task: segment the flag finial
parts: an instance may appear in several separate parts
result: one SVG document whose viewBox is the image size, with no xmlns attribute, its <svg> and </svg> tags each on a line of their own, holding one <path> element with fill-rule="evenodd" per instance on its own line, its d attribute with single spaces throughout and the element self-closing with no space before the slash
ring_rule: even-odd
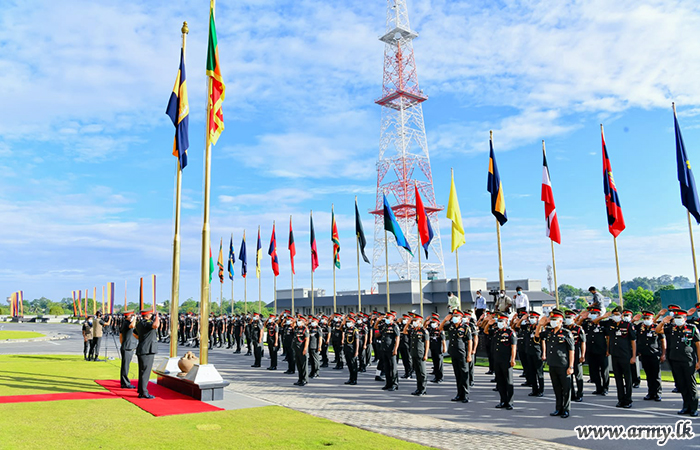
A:
<svg viewBox="0 0 700 450">
<path fill-rule="evenodd" d="M 189 30 L 187 21 L 184 21 L 181 30 L 182 34 L 188 34 Z"/>
</svg>

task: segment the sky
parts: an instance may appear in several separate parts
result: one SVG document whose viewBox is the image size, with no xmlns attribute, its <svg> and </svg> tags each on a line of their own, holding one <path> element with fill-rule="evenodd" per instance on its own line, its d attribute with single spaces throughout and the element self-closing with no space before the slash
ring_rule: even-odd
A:
<svg viewBox="0 0 700 450">
<path fill-rule="evenodd" d="M 627 227 L 618 239 L 621 279 L 668 274 L 693 277 L 686 212 L 679 200 L 671 103 L 675 100 L 690 162 L 700 161 L 700 5 L 694 0 L 483 1 L 408 0 L 419 85 L 428 98 L 423 109 L 437 203 L 446 207 L 452 167 L 466 231 L 466 244 L 459 249 L 460 277 L 499 278 L 495 225 L 486 188 L 490 133 L 492 129 L 509 220 L 502 230 L 505 279 L 546 279 L 551 256 L 540 195 L 542 172 L 541 142 L 544 138 L 563 239 L 556 249 L 558 282 L 582 287 L 615 285 L 616 279 L 613 237 L 608 233 L 603 193 L 600 124 L 604 124 L 606 140 Z M 189 21 L 186 58 L 190 111 L 189 166 L 183 171 L 181 301 L 199 296 L 202 213 L 208 1 L 0 1 L 0 289 L 6 296 L 23 289 L 26 299 L 69 297 L 72 290 L 91 289 L 115 281 L 118 300 L 127 282 L 129 301 L 138 299 L 138 278 L 157 274 L 158 301 L 170 298 L 176 158 L 171 155 L 174 129 L 165 111 L 179 64 L 182 21 Z M 276 287 L 289 288 L 291 281 L 287 235 L 292 215 L 297 251 L 295 287 L 310 287 L 308 213 L 313 210 L 321 264 L 314 277 L 314 285 L 332 292 L 330 209 L 334 204 L 341 242 L 341 269 L 336 272 L 338 290 L 357 289 L 353 199 L 357 194 L 371 257 L 374 225 L 370 212 L 375 199 L 381 110 L 374 102 L 381 94 L 384 44 L 377 39 L 384 33 L 387 2 L 324 0 L 219 0 L 216 15 L 220 60 L 226 88 L 224 107 L 225 130 L 212 151 L 211 230 L 213 251 L 233 237 L 236 255 L 245 229 L 249 256 L 248 301 L 259 299 L 253 257 L 258 225 L 264 250 L 261 297 L 272 301 L 273 277 L 266 251 L 275 220 L 281 272 Z M 438 219 L 447 276 L 455 277 L 454 255 L 450 253 L 450 224 L 443 211 Z M 362 288 L 371 289 L 371 264 L 361 263 Z M 243 281 L 236 265 L 235 298 L 242 301 Z M 219 284 L 215 277 L 211 299 L 219 299 Z M 231 284 L 226 278 L 223 297 L 230 298 Z"/>
</svg>

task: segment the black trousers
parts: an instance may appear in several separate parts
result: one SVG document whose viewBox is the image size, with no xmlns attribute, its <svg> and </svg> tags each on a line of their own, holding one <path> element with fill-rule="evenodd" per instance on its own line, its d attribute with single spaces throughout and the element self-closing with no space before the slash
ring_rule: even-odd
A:
<svg viewBox="0 0 700 450">
<path fill-rule="evenodd" d="M 514 393 L 513 372 L 512 368 L 510 365 L 510 361 L 494 361 L 494 369 L 497 387 L 500 395 L 500 402 L 506 405 L 511 405 Z"/>
<path fill-rule="evenodd" d="M 236 352 L 240 353 L 242 344 L 242 335 L 240 332 L 236 332 L 235 335 L 236 348 Z"/>
<path fill-rule="evenodd" d="M 538 394 L 544 392 L 544 370 L 543 372 L 544 363 L 539 355 L 535 354 L 528 354 L 527 359 L 529 363 L 529 372 L 530 378 L 527 380 L 531 383 L 532 392 Z"/>
<path fill-rule="evenodd" d="M 583 397 L 583 389 L 584 385 L 583 372 L 583 366 L 581 362 L 576 358 L 574 362 L 573 369 L 573 374 L 571 375 L 572 381 L 572 399 L 578 399 Z M 576 352 L 580 351 L 577 348 Z"/>
<path fill-rule="evenodd" d="M 430 354 L 432 359 L 434 379 L 439 381 L 443 379 L 443 366 L 442 343 L 436 343 L 430 342 Z"/>
<path fill-rule="evenodd" d="M 323 343 L 322 343 L 320 355 L 321 355 L 321 364 L 327 366 L 329 362 L 328 353 L 328 345 L 325 343 L 325 339 Z"/>
<path fill-rule="evenodd" d="M 297 370 L 298 372 L 298 383 L 308 383 L 308 354 L 302 354 L 304 348 L 295 347 L 293 352 Z"/>
<path fill-rule="evenodd" d="M 632 403 L 632 380 L 630 360 L 628 358 L 612 357 L 613 372 L 615 376 L 615 381 L 618 401 L 623 404 L 627 404 Z"/>
<path fill-rule="evenodd" d="M 353 382 L 357 382 L 358 370 L 359 370 L 358 365 L 358 357 L 356 357 L 354 352 L 354 348 L 344 348 L 344 352 L 346 363 L 348 367 L 349 373 L 349 381 Z"/>
<path fill-rule="evenodd" d="M 659 356 L 653 355 L 640 355 L 640 360 L 642 367 L 646 374 L 648 390 L 648 396 L 652 398 L 656 397 L 660 397 L 661 393 L 660 361 Z"/>
<path fill-rule="evenodd" d="M 549 371 L 552 387 L 554 391 L 556 399 L 556 410 L 562 412 L 569 411 L 571 402 L 571 377 L 567 373 L 567 367 L 554 367 L 550 366 Z"/>
<path fill-rule="evenodd" d="M 274 342 L 273 344 L 268 343 L 268 348 L 270 355 L 270 367 L 272 367 L 276 368 L 277 366 L 278 353 L 279 349 L 278 347 L 274 346 Z"/>
<path fill-rule="evenodd" d="M 398 388 L 398 379 L 397 356 L 392 354 L 392 350 L 384 350 L 381 352 L 384 371 L 385 379 L 386 381 L 385 386 L 389 388 L 394 387 Z"/>
<path fill-rule="evenodd" d="M 310 372 L 309 376 L 313 377 L 318 375 L 320 366 L 320 355 L 318 349 L 309 349 L 309 353 L 310 359 L 309 357 Z"/>
<path fill-rule="evenodd" d="M 129 377 L 129 372 L 130 364 L 135 350 L 126 350 L 122 347 L 120 350 L 121 359 L 120 372 L 120 384 L 122 388 L 131 385 L 131 381 Z"/>
<path fill-rule="evenodd" d="M 596 387 L 596 391 L 600 392 L 609 390 L 609 383 L 610 379 L 609 374 L 609 357 L 605 355 L 605 353 L 589 353 L 585 356 L 588 362 L 590 376 Z"/>
<path fill-rule="evenodd" d="M 261 365 L 262 353 L 262 343 L 254 339 L 252 343 L 253 347 L 254 361 L 254 365 Z"/>
<path fill-rule="evenodd" d="M 419 353 L 412 353 L 411 356 L 413 365 L 412 369 L 415 374 L 416 378 L 417 386 L 416 390 L 420 392 L 426 392 L 426 363 L 423 359 L 424 355 Z"/>
<path fill-rule="evenodd" d="M 518 343 L 517 348 L 517 357 L 523 367 L 523 372 L 527 381 L 529 382 L 528 374 L 529 370 L 529 362 L 527 356 L 526 345 Z"/>
<path fill-rule="evenodd" d="M 90 357 L 91 353 L 92 339 L 87 339 L 89 340 L 84 340 L 84 356 L 86 359 Z"/>
<path fill-rule="evenodd" d="M 457 396 L 461 399 L 468 398 L 469 392 L 469 374 L 466 359 L 466 352 L 454 352 L 450 354 L 452 360 L 452 364 L 455 375 L 457 387 Z"/>
<path fill-rule="evenodd" d="M 689 412 L 695 412 L 698 408 L 698 403 L 697 382 L 695 376 L 695 365 L 693 361 L 682 361 L 668 360 L 671 366 L 672 372 L 676 386 L 683 399 L 683 408 Z"/>
<path fill-rule="evenodd" d="M 333 350 L 334 354 L 334 361 L 332 361 L 336 363 L 336 368 L 343 369 L 342 340 L 338 339 L 339 340 L 332 339 Z"/>
<path fill-rule="evenodd" d="M 137 355 L 138 365 L 138 394 L 143 396 L 148 395 L 148 391 L 147 387 L 152 369 L 153 364 L 154 360 L 155 354 L 146 354 L 142 355 Z"/>
<path fill-rule="evenodd" d="M 404 370 L 405 375 L 410 375 L 413 369 L 410 351 L 407 343 L 401 342 L 399 345 L 399 353 L 401 360 L 403 364 Z"/>
</svg>

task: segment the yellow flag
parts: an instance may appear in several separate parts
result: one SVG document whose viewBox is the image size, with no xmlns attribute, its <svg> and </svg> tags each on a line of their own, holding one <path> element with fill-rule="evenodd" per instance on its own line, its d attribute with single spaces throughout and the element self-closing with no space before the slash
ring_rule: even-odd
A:
<svg viewBox="0 0 700 450">
<path fill-rule="evenodd" d="M 464 230 L 462 222 L 462 218 L 458 202 L 455 184 L 454 181 L 454 174 L 452 173 L 451 187 L 447 209 L 447 218 L 452 221 L 451 238 L 452 236 L 451 251 L 453 252 L 466 243 Z"/>
</svg>

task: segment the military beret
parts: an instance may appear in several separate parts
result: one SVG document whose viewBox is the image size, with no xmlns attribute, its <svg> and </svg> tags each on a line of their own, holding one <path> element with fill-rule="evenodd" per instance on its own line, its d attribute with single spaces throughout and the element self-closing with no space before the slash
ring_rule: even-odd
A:
<svg viewBox="0 0 700 450">
<path fill-rule="evenodd" d="M 455 315 L 463 315 L 462 311 L 458 310 L 459 309 L 454 309 L 451 314 L 454 316 Z"/>
<path fill-rule="evenodd" d="M 669 310 L 679 310 L 680 308 L 680 306 L 673 304 L 669 304 L 667 308 Z"/>
<path fill-rule="evenodd" d="M 563 315 L 562 311 L 558 310 L 559 309 L 555 309 L 550 312 L 550 317 L 562 317 L 563 319 Z"/>
<path fill-rule="evenodd" d="M 679 309 L 674 311 L 675 315 L 680 315 L 687 316 L 687 311 Z"/>
<path fill-rule="evenodd" d="M 423 317 L 419 314 L 414 314 L 414 318 L 417 319 L 423 319 Z"/>
<path fill-rule="evenodd" d="M 141 311 L 140 315 L 141 313 L 142 317 L 144 315 L 152 314 L 154 312 L 153 309 L 149 309 L 151 310 L 147 310 Z"/>
<path fill-rule="evenodd" d="M 538 316 L 539 318 L 540 314 L 539 313 L 535 311 L 532 311 L 528 313 L 531 316 Z"/>
<path fill-rule="evenodd" d="M 499 312 L 498 315 L 498 319 L 507 319 L 509 317 L 508 314 L 507 314 L 503 312 Z"/>
<path fill-rule="evenodd" d="M 633 314 L 633 312 L 632 311 L 628 309 L 624 309 L 622 312 L 622 314 Z"/>
<path fill-rule="evenodd" d="M 655 314 L 653 312 L 645 310 L 645 311 L 642 312 L 642 315 L 645 316 L 652 316 L 652 318 Z"/>
<path fill-rule="evenodd" d="M 575 316 L 576 314 L 576 312 L 572 310 L 568 310 L 566 311 L 565 312 L 566 316 Z"/>
<path fill-rule="evenodd" d="M 132 311 L 127 311 L 123 312 L 123 315 L 127 317 L 134 314 L 134 313 L 133 309 Z"/>
</svg>

